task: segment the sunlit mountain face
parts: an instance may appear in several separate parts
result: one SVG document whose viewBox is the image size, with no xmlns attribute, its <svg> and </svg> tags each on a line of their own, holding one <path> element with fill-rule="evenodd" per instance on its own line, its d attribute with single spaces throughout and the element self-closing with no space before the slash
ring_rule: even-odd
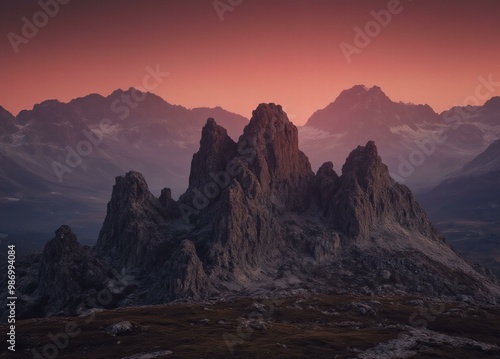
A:
<svg viewBox="0 0 500 359">
<path fill-rule="evenodd" d="M 500 315 L 500 82 L 498 41 L 500 4 L 497 0 L 379 1 L 189 0 L 183 1 L 7 0 L 0 3 L 0 80 L 0 298 L 0 331 L 8 337 L 1 358 L 151 358 L 500 358 L 500 341 L 497 335 Z"/>
</svg>

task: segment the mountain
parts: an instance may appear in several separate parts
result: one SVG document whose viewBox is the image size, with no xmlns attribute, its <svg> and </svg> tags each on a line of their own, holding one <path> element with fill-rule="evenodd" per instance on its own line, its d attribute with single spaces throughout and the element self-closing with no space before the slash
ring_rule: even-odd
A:
<svg viewBox="0 0 500 359">
<path fill-rule="evenodd" d="M 198 301 L 244 295 L 271 295 L 277 297 L 303 292 L 319 293 L 380 295 L 402 293 L 417 293 L 428 296 L 441 296 L 443 283 L 456 283 L 460 289 L 451 296 L 461 295 L 479 302 L 495 303 L 500 296 L 497 280 L 481 268 L 476 269 L 455 252 L 434 227 L 408 188 L 392 180 L 373 142 L 355 148 L 348 156 L 340 174 L 336 174 L 330 161 L 314 173 L 307 157 L 299 148 L 298 131 L 278 104 L 260 104 L 236 143 L 214 119 L 209 119 L 203 128 L 199 149 L 192 158 L 188 189 L 176 202 L 165 187 L 158 198 L 151 193 L 143 175 L 133 170 L 116 178 L 104 221 L 95 247 L 80 247 L 68 225 L 60 227 L 41 255 L 34 255 L 18 264 L 20 268 L 17 288 L 19 292 L 18 317 L 77 314 L 93 307 L 87 299 L 97 294 L 103 308 L 192 300 Z M 130 279 L 118 285 L 115 279 L 117 272 Z M 56 297 L 67 298 L 63 304 Z"/>
<path fill-rule="evenodd" d="M 466 164 L 462 170 L 458 174 L 458 176 L 477 176 L 489 173 L 491 172 L 500 171 L 500 140 L 497 140 L 490 145 L 487 149 L 470 162 Z"/>
<path fill-rule="evenodd" d="M 341 93 L 336 100 L 323 109 L 316 111 L 299 131 L 301 147 L 311 159 L 314 168 L 318 168 L 325 161 L 332 160 L 335 165 L 339 166 L 352 148 L 359 143 L 365 143 L 372 138 L 378 145 L 380 153 L 390 170 L 392 176 L 401 183 L 405 183 L 417 192 L 432 188 L 481 152 L 492 142 L 500 137 L 500 110 L 498 104 L 499 98 L 493 98 L 482 106 L 455 107 L 440 114 L 435 113 L 428 105 L 418 105 L 393 102 L 377 85 L 371 88 L 358 85 Z"/>
<path fill-rule="evenodd" d="M 0 232 L 9 234 L 12 240 L 34 238 L 27 232 L 41 232 L 50 233 L 57 223 L 69 223 L 87 243 L 94 243 L 105 211 L 109 188 L 113 184 L 116 174 L 138 169 L 149 178 L 151 189 L 158 194 L 167 178 L 176 197 L 184 191 L 189 171 L 189 162 L 198 142 L 198 135 L 207 117 L 218 116 L 233 137 L 239 135 L 248 120 L 243 117 L 218 108 L 189 109 L 168 103 L 152 93 L 144 93 L 132 88 L 127 90 L 117 90 L 108 96 L 93 94 L 64 103 L 54 100 L 48 100 L 34 106 L 32 110 L 23 110 L 15 117 L 0 107 L 0 157 L 2 164 L 0 171 L 0 210 L 5 213 L 0 222 Z"/>
<path fill-rule="evenodd" d="M 316 111 L 309 119 L 305 125 L 308 126 L 331 132 L 347 132 L 351 133 L 353 137 L 366 130 L 376 130 L 374 136 L 391 134 L 390 127 L 407 126 L 413 129 L 417 129 L 419 125 L 437 123 L 439 120 L 438 115 L 427 105 L 418 105 L 398 103 L 391 101 L 379 86 L 375 86 L 368 88 L 362 85 L 357 85 L 349 89 L 342 92 L 333 103 L 329 104 L 326 108 Z"/>
<path fill-rule="evenodd" d="M 17 130 L 17 129 L 13 122 L 14 122 L 14 117 L 11 113 L 6 110 L 1 106 L 0 107 L 0 134 L 3 136 L 12 134 L 18 131 Z"/>
<path fill-rule="evenodd" d="M 429 214 L 440 230 L 444 232 L 454 246 L 465 256 L 489 268 L 498 276 L 500 275 L 500 156 L 500 139 L 493 143 L 482 153 L 468 163 L 460 170 L 430 191 L 419 195 L 419 199 L 427 210 Z"/>
</svg>

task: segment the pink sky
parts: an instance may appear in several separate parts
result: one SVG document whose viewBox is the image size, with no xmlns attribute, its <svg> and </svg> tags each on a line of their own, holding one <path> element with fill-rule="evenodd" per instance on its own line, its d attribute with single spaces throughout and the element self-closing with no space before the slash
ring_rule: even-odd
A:
<svg viewBox="0 0 500 359">
<path fill-rule="evenodd" d="M 8 37 L 9 32 L 22 36 L 23 17 L 30 19 L 41 9 L 37 1 L 7 0 L 0 3 L 0 33 L 4 37 L 0 44 L 0 105 L 15 114 L 44 100 L 55 98 L 65 102 L 90 93 L 108 94 L 117 89 L 141 85 L 147 66 L 159 68 L 170 75 L 152 91 L 171 103 L 188 107 L 219 106 L 248 117 L 259 102 L 275 102 L 282 105 L 296 124 L 303 124 L 313 112 L 332 102 L 341 91 L 356 84 L 378 85 L 395 101 L 429 103 L 437 112 L 463 102 L 467 96 L 473 95 L 478 83 L 478 76 L 489 76 L 500 82 L 500 21 L 500 2 L 493 0 L 474 1 L 402 0 L 386 27 L 380 27 L 380 33 L 372 38 L 367 46 L 353 55 L 349 64 L 339 47 L 342 42 L 354 45 L 355 27 L 365 28 L 367 22 L 375 20 L 370 12 L 388 9 L 388 1 L 351 1 L 246 0 L 224 13 L 222 22 L 214 8 L 212 0 L 192 1 L 146 0 L 142 1 L 74 0 L 65 5 L 26 43 L 19 44 L 17 55 Z M 238 0 L 220 0 L 224 3 L 237 4 Z M 500 95 L 500 86 L 491 95 Z"/>
</svg>

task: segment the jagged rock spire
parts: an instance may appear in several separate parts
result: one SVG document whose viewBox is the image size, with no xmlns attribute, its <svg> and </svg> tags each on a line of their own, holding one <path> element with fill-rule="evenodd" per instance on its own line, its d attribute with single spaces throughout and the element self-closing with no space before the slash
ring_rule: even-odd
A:
<svg viewBox="0 0 500 359">
<path fill-rule="evenodd" d="M 261 104 L 253 111 L 253 115 L 238 142 L 238 151 L 245 153 L 249 167 L 255 175 L 264 191 L 272 193 L 288 207 L 292 209 L 305 209 L 309 205 L 311 181 L 314 175 L 307 157 L 298 147 L 298 131 L 295 125 L 291 123 L 280 105 L 271 104 Z"/>
<path fill-rule="evenodd" d="M 390 176 L 387 166 L 383 164 L 374 142 L 370 141 L 364 146 L 358 146 L 348 157 L 343 167 L 338 192 L 334 197 L 330 212 L 330 218 L 346 234 L 353 237 L 359 237 L 368 236 L 374 228 L 396 223 L 404 228 L 414 230 L 430 237 L 437 237 L 437 231 L 432 225 L 423 210 L 416 201 L 408 188 L 395 182 Z"/>
<path fill-rule="evenodd" d="M 193 155 L 189 180 L 189 189 L 196 189 L 203 190 L 203 186 L 213 180 L 210 175 L 224 170 L 228 161 L 236 156 L 237 152 L 237 147 L 235 142 L 228 136 L 227 132 L 223 127 L 219 126 L 213 118 L 209 118 L 205 126 L 203 127 L 199 151 Z"/>
<path fill-rule="evenodd" d="M 55 233 L 55 237 L 47 243 L 43 251 L 41 259 L 38 277 L 38 285 L 36 293 L 38 299 L 49 303 L 45 310 L 45 315 L 56 314 L 61 307 L 66 307 L 69 311 L 74 313 L 82 295 L 86 291 L 93 288 L 98 290 L 104 288 L 106 281 L 102 268 L 98 261 L 87 253 L 78 242 L 75 235 L 69 226 L 63 224 Z"/>
<path fill-rule="evenodd" d="M 165 211 L 159 200 L 152 195 L 143 176 L 139 172 L 130 171 L 124 176 L 116 176 L 116 183 L 113 188 L 112 196 L 107 208 L 107 214 L 97 241 L 96 250 L 99 255 L 110 258 L 115 268 L 132 267 L 154 262 L 155 253 L 150 251 L 151 243 L 159 241 L 162 235 L 162 229 L 166 226 Z M 164 197 L 165 205 L 168 201 L 165 192 Z"/>
</svg>

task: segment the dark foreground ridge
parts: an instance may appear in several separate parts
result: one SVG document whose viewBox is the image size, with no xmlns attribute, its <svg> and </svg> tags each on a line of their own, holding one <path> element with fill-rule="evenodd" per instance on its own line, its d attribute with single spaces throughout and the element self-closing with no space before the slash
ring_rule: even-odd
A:
<svg viewBox="0 0 500 359">
<path fill-rule="evenodd" d="M 299 293 L 385 295 L 417 293 L 427 296 L 450 296 L 459 300 L 495 303 L 500 296 L 497 280 L 482 269 L 473 267 L 452 249 L 433 226 L 407 187 L 395 182 L 382 162 L 374 142 L 356 148 L 349 155 L 339 176 L 328 161 L 314 175 L 307 157 L 298 148 L 297 128 L 290 122 L 280 106 L 273 104 L 260 104 L 237 143 L 211 118 L 203 128 L 199 151 L 193 155 L 188 189 L 177 202 L 172 199 L 169 188 L 164 189 L 158 199 L 152 195 L 143 176 L 135 171 L 117 178 L 97 244 L 92 248 L 80 246 L 70 228 L 62 225 L 40 255 L 33 255 L 19 264 L 18 285 L 21 301 L 18 305 L 18 318 L 78 314 L 94 308 L 159 304 L 175 301 L 204 301 L 245 295 L 276 298 Z M 443 292 L 445 283 L 450 289 Z"/>
</svg>

